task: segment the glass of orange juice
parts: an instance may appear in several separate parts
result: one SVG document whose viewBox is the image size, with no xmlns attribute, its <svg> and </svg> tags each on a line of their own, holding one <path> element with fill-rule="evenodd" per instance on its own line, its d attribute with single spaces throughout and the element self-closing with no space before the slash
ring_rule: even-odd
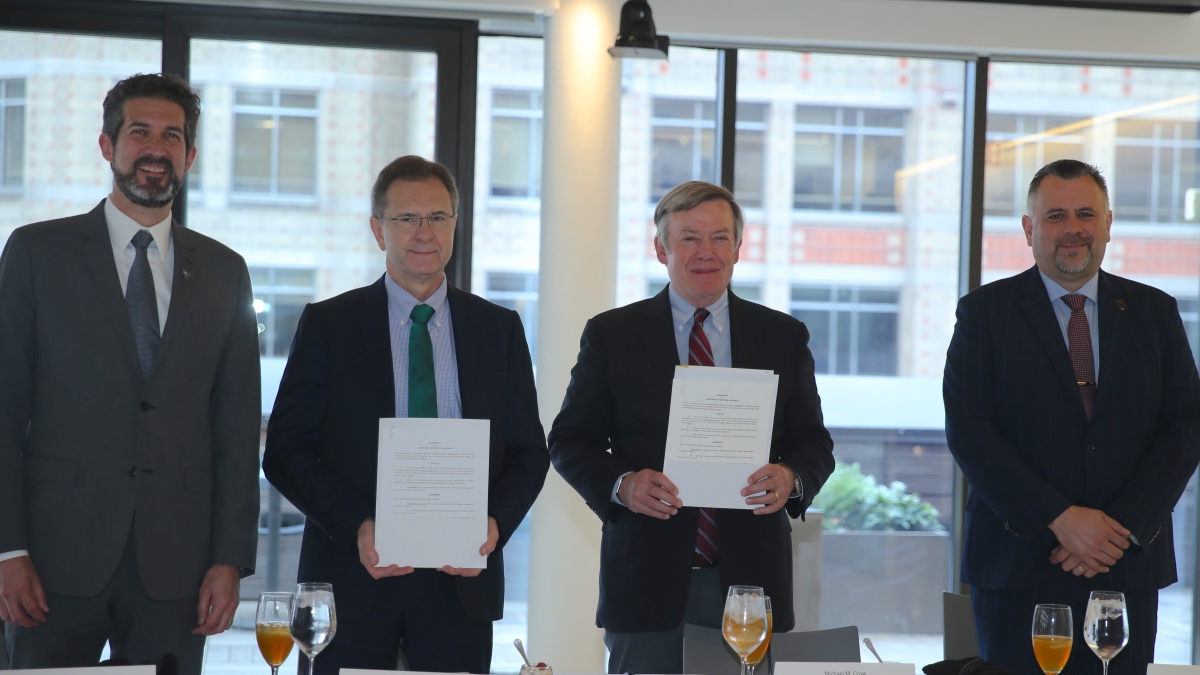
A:
<svg viewBox="0 0 1200 675">
<path fill-rule="evenodd" d="M 766 625 L 767 627 L 766 636 L 762 644 L 747 656 L 746 661 L 748 665 L 747 671 L 747 675 L 754 675 L 755 669 L 763 660 L 766 656 L 771 640 L 771 636 L 773 629 L 773 622 L 771 602 L 769 596 L 764 596 L 763 600 L 766 612 Z"/>
<path fill-rule="evenodd" d="M 746 658 L 766 640 L 768 630 L 763 588 L 755 586 L 729 586 L 722 624 L 723 637 L 741 659 L 741 675 L 747 675 L 749 665 Z"/>
<path fill-rule="evenodd" d="M 288 657 L 294 645 L 293 639 L 290 633 L 290 623 L 294 599 L 293 593 L 269 592 L 261 594 L 258 602 L 255 627 L 256 637 L 260 652 L 272 670 L 272 675 L 278 675 L 278 668 Z"/>
<path fill-rule="evenodd" d="M 1073 624 L 1070 606 L 1051 604 L 1038 604 L 1035 608 L 1032 629 L 1033 650 L 1038 664 L 1047 675 L 1056 675 L 1062 671 L 1070 656 L 1073 643 Z"/>
</svg>

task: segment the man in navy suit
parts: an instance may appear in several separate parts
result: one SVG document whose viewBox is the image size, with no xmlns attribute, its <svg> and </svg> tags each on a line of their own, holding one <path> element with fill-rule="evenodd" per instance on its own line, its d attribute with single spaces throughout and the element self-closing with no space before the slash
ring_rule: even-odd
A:
<svg viewBox="0 0 1200 675">
<path fill-rule="evenodd" d="M 550 462 L 539 417 L 531 361 L 519 315 L 449 286 L 443 269 L 451 256 L 458 202 L 457 186 L 445 166 L 407 155 L 385 167 L 373 187 L 371 229 L 386 260 L 386 273 L 376 283 L 305 307 L 269 423 L 263 467 L 269 481 L 307 516 L 297 579 L 332 583 L 339 617 L 337 635 L 316 660 L 317 673 L 337 673 L 340 668 L 395 669 L 400 652 L 412 671 L 488 673 L 490 669 L 493 622 L 503 614 L 503 548 L 539 494 Z M 378 567 L 374 527 L 379 419 L 397 417 L 490 419 L 490 459 L 487 538 L 479 553 L 488 556 L 487 569 Z"/>
<path fill-rule="evenodd" d="M 1161 291 L 1099 270 L 1112 224 L 1105 181 L 1096 168 L 1075 160 L 1057 160 L 1038 171 L 1031 183 L 1022 224 L 1037 265 L 1019 275 L 982 286 L 961 299 L 944 374 L 947 443 L 970 482 L 961 581 L 970 584 L 982 657 L 1019 673 L 1039 672 L 1029 638 L 1034 605 L 1054 602 L 1072 607 L 1075 632 L 1073 651 L 1064 673 L 1100 673 L 1101 661 L 1086 648 L 1081 632 L 1090 591 L 1099 589 L 1125 592 L 1130 622 L 1128 646 L 1110 662 L 1112 675 L 1142 674 L 1153 659 L 1159 589 L 1176 581 L 1171 512 L 1200 460 L 1200 381 L 1175 299 Z"/>
</svg>

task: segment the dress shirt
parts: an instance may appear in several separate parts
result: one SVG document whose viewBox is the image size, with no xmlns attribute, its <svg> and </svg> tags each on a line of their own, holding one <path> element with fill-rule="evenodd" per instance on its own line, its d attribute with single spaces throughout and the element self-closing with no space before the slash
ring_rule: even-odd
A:
<svg viewBox="0 0 1200 675">
<path fill-rule="evenodd" d="M 174 260 L 171 254 L 171 215 L 149 229 L 153 239 L 147 250 L 149 263 L 154 283 L 159 319 L 160 337 L 165 328 L 170 302 L 174 265 Z M 137 251 L 131 240 L 143 227 L 114 206 L 111 195 L 106 199 L 104 209 L 108 230 L 123 296 Z M 0 554 L 0 562 L 14 558 L 28 555 L 27 550 L 16 550 Z"/>
<path fill-rule="evenodd" d="M 130 272 L 136 256 L 136 250 L 131 241 L 135 234 L 143 229 L 148 229 L 153 239 L 147 250 L 148 260 L 154 284 L 159 318 L 159 335 L 163 335 L 170 305 L 174 268 L 174 258 L 172 254 L 171 215 L 153 227 L 145 228 L 116 207 L 110 195 L 106 200 L 104 208 L 108 231 L 123 295 L 126 289 Z"/>
<path fill-rule="evenodd" d="M 715 367 L 732 367 L 728 293 L 728 288 L 716 302 L 704 308 L 710 313 L 702 325 L 711 348 Z M 668 292 L 675 331 L 675 338 L 680 365 L 686 365 L 688 360 L 690 336 L 694 322 L 694 315 L 697 309 L 685 300 L 677 293 L 672 285 L 668 285 Z M 610 500 L 620 505 L 627 506 L 617 497 L 617 492 L 624 478 L 634 472 L 627 472 L 620 476 L 614 485 Z M 803 496 L 802 486 L 799 494 L 792 494 L 791 498 Z"/>
<path fill-rule="evenodd" d="M 422 303 L 392 280 L 389 275 L 385 275 L 385 285 L 388 297 L 389 319 L 395 390 L 395 418 L 408 418 L 408 390 L 409 338 L 412 325 L 411 312 L 418 304 L 427 304 L 435 310 L 427 325 L 432 344 L 437 404 L 439 418 L 462 418 L 462 412 L 453 329 L 449 303 L 447 302 L 448 282 L 445 277 L 437 290 L 426 301 Z"/>
<path fill-rule="evenodd" d="M 1094 363 L 1094 373 L 1099 382 L 1099 341 L 1098 322 L 1096 313 L 1098 294 L 1098 274 L 1096 274 L 1076 292 L 1086 297 L 1083 310 L 1088 323 Z M 1069 346 L 1068 326 L 1072 310 L 1061 297 L 1071 293 L 1043 273 L 1039 270 L 1040 274 L 1048 293 L 1062 332 L 1065 343 Z"/>
</svg>

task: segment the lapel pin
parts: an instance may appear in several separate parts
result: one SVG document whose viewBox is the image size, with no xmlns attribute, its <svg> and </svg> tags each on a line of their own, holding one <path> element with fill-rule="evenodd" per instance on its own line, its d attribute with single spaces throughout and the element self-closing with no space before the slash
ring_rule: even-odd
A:
<svg viewBox="0 0 1200 675">
<path fill-rule="evenodd" d="M 183 271 L 183 276 L 185 280 L 190 280 L 191 276 L 190 274 L 191 273 L 186 270 Z M 1120 304 L 1121 300 L 1117 302 Z M 1122 310 L 1123 309 L 1123 305 L 1121 305 Z"/>
<path fill-rule="evenodd" d="M 1115 301 L 1116 305 L 1119 310 L 1125 310 L 1125 302 L 1119 299 Z"/>
</svg>

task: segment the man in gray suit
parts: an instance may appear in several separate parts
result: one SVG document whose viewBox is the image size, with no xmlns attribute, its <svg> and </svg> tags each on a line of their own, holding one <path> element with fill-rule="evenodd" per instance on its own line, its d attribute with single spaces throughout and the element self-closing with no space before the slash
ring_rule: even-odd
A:
<svg viewBox="0 0 1200 675">
<path fill-rule="evenodd" d="M 237 606 L 239 579 L 253 572 L 256 554 L 258 508 L 257 455 L 260 421 L 259 356 L 250 280 L 244 260 L 230 249 L 171 221 L 171 205 L 195 156 L 199 100 L 184 80 L 172 75 L 137 75 L 118 83 L 106 96 L 100 147 L 114 174 L 112 194 L 88 214 L 24 226 L 13 233 L 0 257 L 0 577 L 0 609 L 13 668 L 82 666 L 97 663 L 107 641 L 114 657 L 141 664 L 174 653 L 182 675 L 199 675 L 205 637 L 229 628 Z"/>
</svg>

